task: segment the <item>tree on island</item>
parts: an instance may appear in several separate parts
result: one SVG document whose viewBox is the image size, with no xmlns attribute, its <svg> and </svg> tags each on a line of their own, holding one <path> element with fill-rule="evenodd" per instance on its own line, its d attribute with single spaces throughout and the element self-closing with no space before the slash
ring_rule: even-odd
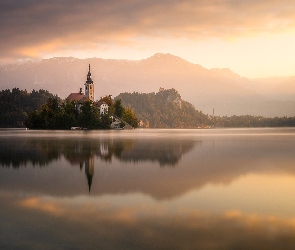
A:
<svg viewBox="0 0 295 250">
<path fill-rule="evenodd" d="M 59 99 L 55 98 L 49 98 L 46 104 L 44 104 L 37 110 L 30 113 L 26 122 L 27 127 L 31 129 L 69 129 L 73 126 L 77 126 L 77 112 L 75 108 L 75 104 L 70 102 L 64 103 L 60 105 L 59 103 Z"/>
<path fill-rule="evenodd" d="M 30 113 L 26 122 L 27 127 L 31 129 L 69 129 L 72 127 L 78 127 L 90 129 L 109 129 L 111 125 L 112 121 L 111 117 L 113 113 L 100 114 L 98 107 L 96 107 L 92 101 L 85 101 L 81 107 L 79 112 L 77 108 L 77 103 L 74 101 L 71 102 L 67 101 L 61 103 L 58 98 L 49 98 L 46 104 L 44 104 L 37 110 Z M 138 126 L 138 121 L 134 113 L 131 109 L 125 109 L 119 101 L 114 103 L 109 99 L 110 110 L 115 110 L 115 113 L 120 115 L 119 118 L 122 119 L 126 119 L 126 122 L 131 125 L 135 128 Z M 111 98 L 109 96 L 105 96 L 102 100 Z"/>
<path fill-rule="evenodd" d="M 123 100 L 119 99 L 115 101 L 114 106 L 114 113 L 117 117 L 121 118 L 123 117 L 123 113 L 124 109 L 122 105 L 122 101 Z"/>
<path fill-rule="evenodd" d="M 114 104 L 114 108 L 113 109 L 116 116 L 123 120 L 122 125 L 123 127 L 125 122 L 132 126 L 132 127 L 137 128 L 138 126 L 139 121 L 136 116 L 133 109 L 123 107 L 121 99 L 117 99 Z"/>
<path fill-rule="evenodd" d="M 133 109 L 129 108 L 124 108 L 122 117 L 123 121 L 127 122 L 130 125 L 135 128 L 139 127 L 138 126 L 139 121 L 136 116 Z"/>
</svg>

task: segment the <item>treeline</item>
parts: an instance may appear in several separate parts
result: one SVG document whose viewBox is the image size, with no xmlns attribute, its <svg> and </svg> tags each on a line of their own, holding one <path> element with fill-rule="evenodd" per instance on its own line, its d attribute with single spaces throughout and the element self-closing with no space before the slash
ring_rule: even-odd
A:
<svg viewBox="0 0 295 250">
<path fill-rule="evenodd" d="M 174 89 L 170 89 L 166 90 L 163 90 L 157 93 L 140 93 L 136 92 L 132 93 L 122 93 L 114 99 L 121 99 L 124 106 L 126 106 L 133 109 L 136 116 L 141 122 L 141 127 L 158 128 L 195 128 L 204 126 L 208 124 L 209 120 L 208 116 L 199 111 L 195 109 L 193 105 L 188 102 L 182 100 L 180 94 Z"/>
<path fill-rule="evenodd" d="M 25 90 L 21 90 L 18 88 L 14 88 L 11 90 L 7 89 L 0 92 L 0 127 L 5 128 L 16 128 L 25 127 L 24 122 L 28 117 L 29 113 L 39 108 L 43 104 L 47 102 L 48 98 L 58 98 L 47 91 L 42 89 L 38 91 L 32 89 L 32 92 L 28 92 Z"/>
<path fill-rule="evenodd" d="M 247 115 L 237 116 L 236 115 L 229 117 L 225 116 L 221 117 L 217 116 L 215 117 L 211 117 L 210 124 L 216 127 L 294 127 L 295 125 L 295 117 L 274 117 L 274 118 L 259 116 L 253 116 Z"/>
<path fill-rule="evenodd" d="M 79 127 L 91 129 L 105 129 L 110 128 L 110 124 L 115 120 L 110 117 L 117 117 L 124 121 L 119 125 L 124 128 L 125 122 L 135 128 L 139 125 L 148 128 L 183 128 L 214 127 L 295 127 L 295 117 L 277 117 L 271 118 L 267 117 L 246 115 L 236 116 L 217 116 L 213 117 L 204 114 L 200 111 L 196 110 L 192 104 L 182 100 L 178 92 L 174 89 L 163 90 L 156 93 L 122 93 L 113 100 L 108 95 L 101 99 L 109 105 L 109 110 L 108 114 L 100 115 L 99 110 L 92 102 L 85 102 L 81 107 L 81 113 L 77 109 L 77 103 L 73 102 L 64 102 L 57 96 L 42 89 L 38 91 L 34 90 L 31 92 L 14 88 L 11 90 L 2 90 L 0 93 L 0 128 L 13 128 L 27 127 L 33 129 L 69 129 L 72 127 Z"/>
<path fill-rule="evenodd" d="M 109 106 L 109 112 L 104 114 L 100 114 L 100 111 L 95 102 L 90 101 L 86 101 L 78 108 L 78 103 L 74 101 L 61 101 L 57 98 L 49 98 L 46 104 L 44 104 L 37 110 L 30 113 L 26 122 L 26 126 L 31 129 L 71 129 L 71 127 L 78 127 L 86 129 L 109 129 L 113 121 L 115 121 L 114 115 L 121 120 L 120 128 L 125 126 L 125 121 L 132 126 L 136 128 L 138 123 L 138 121 L 132 110 L 122 107 L 121 100 L 117 100 L 114 104 L 110 97 L 106 96 L 100 100 L 107 102 Z"/>
</svg>

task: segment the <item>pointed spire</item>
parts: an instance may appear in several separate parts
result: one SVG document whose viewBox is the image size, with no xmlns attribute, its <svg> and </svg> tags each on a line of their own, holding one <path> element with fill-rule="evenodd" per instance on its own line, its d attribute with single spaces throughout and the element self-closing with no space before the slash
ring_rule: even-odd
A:
<svg viewBox="0 0 295 250">
<path fill-rule="evenodd" d="M 93 80 L 91 79 L 90 64 L 89 65 L 89 70 L 87 74 L 87 79 L 84 85 L 85 85 L 85 92 L 84 96 L 87 98 L 89 98 L 89 100 L 94 101 L 94 89 Z"/>
<path fill-rule="evenodd" d="M 86 159 L 85 162 L 85 173 L 87 178 L 88 186 L 89 194 L 91 190 L 92 180 L 94 173 L 94 160 L 93 156 L 91 157 L 90 155 L 89 159 Z"/>
<path fill-rule="evenodd" d="M 93 80 L 91 78 L 90 65 L 89 63 L 89 70 L 87 75 L 87 79 L 88 81 L 91 80 L 89 81 Z"/>
<path fill-rule="evenodd" d="M 89 192 L 89 194 L 91 190 L 92 180 L 93 176 L 91 175 L 87 175 L 88 184 Z"/>
</svg>

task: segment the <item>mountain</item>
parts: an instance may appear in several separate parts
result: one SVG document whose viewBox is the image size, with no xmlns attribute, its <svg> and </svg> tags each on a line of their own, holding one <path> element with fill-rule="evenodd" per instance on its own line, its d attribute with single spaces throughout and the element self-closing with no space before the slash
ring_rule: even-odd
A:
<svg viewBox="0 0 295 250">
<path fill-rule="evenodd" d="M 190 63 L 179 57 L 169 54 L 156 54 L 149 58 L 141 60 L 112 60 L 96 58 L 80 59 L 69 57 L 54 58 L 28 62 L 0 67 L 0 89 L 11 89 L 15 87 L 22 89 L 32 90 L 45 89 L 64 98 L 73 92 L 78 92 L 85 82 L 89 63 L 91 64 L 92 77 L 95 87 L 95 99 L 99 99 L 101 96 L 110 95 L 116 96 L 121 93 L 128 92 L 150 93 L 158 91 L 160 87 L 168 89 L 174 88 L 178 90 L 183 99 L 193 104 L 197 110 L 201 110 L 204 114 L 212 114 L 213 107 L 216 115 L 241 115 L 245 114 L 269 116 L 295 116 L 295 90 L 285 98 L 285 93 L 279 96 L 270 94 L 260 89 L 260 85 L 267 86 L 267 84 L 260 84 L 258 79 L 252 80 L 242 77 L 227 69 L 213 69 L 209 70 L 197 64 Z M 295 87 L 295 83 L 290 83 L 291 87 Z M 271 85 L 275 88 L 280 85 Z"/>
</svg>

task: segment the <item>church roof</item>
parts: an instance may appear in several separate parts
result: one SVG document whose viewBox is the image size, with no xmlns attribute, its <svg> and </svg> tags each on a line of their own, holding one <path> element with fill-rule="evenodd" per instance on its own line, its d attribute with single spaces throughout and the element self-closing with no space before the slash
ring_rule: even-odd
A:
<svg viewBox="0 0 295 250">
<path fill-rule="evenodd" d="M 85 96 L 81 93 L 72 93 L 65 99 L 71 102 L 72 101 L 79 101 Z"/>
<path fill-rule="evenodd" d="M 86 101 L 90 101 L 90 99 L 89 98 L 84 96 L 84 97 L 77 102 L 82 103 Z"/>
</svg>

